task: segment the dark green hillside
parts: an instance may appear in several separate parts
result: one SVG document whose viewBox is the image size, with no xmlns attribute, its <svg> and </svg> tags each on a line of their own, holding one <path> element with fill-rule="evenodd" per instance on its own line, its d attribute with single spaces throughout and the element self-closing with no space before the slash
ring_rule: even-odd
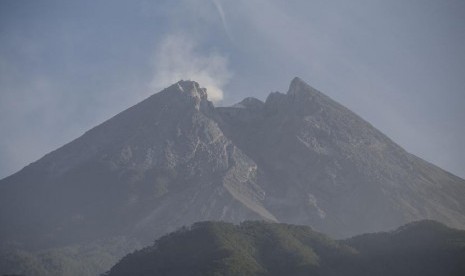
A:
<svg viewBox="0 0 465 276">
<path fill-rule="evenodd" d="M 237 225 L 220 222 L 199 222 L 188 228 L 183 228 L 156 241 L 154 245 L 128 255 L 124 258 L 106 274 L 110 276 L 129 275 L 140 276 L 149 275 L 350 275 L 465 275 L 465 232 L 452 229 L 435 222 L 425 221 L 406 225 L 393 232 L 364 235 L 342 241 L 336 241 L 314 231 L 310 227 L 260 222 L 247 222 Z"/>
<path fill-rule="evenodd" d="M 465 275 L 465 231 L 461 231 L 444 226 L 444 225 L 434 221 L 425 220 L 408 224 L 392 232 L 361 235 L 347 240 L 346 243 L 360 251 L 359 261 L 370 275 Z"/>
<path fill-rule="evenodd" d="M 49 276 L 72 276 L 97 275 L 103 271 L 107 270 L 129 251 L 133 251 L 137 248 L 141 248 L 137 241 L 128 239 L 121 237 L 96 241 L 92 243 L 76 245 L 33 252 L 21 250 L 8 250 L 0 251 L 0 275 Z"/>
<path fill-rule="evenodd" d="M 351 255 L 355 252 L 350 248 L 323 235 L 313 231 L 309 227 L 259 222 L 247 222 L 237 225 L 221 222 L 202 222 L 194 224 L 190 229 L 183 229 L 163 237 L 152 246 L 129 255 L 114 267 L 109 275 L 282 275 L 286 274 L 299 275 L 306 275 L 310 271 L 317 272 L 321 268 L 322 262 L 321 258 L 329 258 L 333 255 Z"/>
</svg>

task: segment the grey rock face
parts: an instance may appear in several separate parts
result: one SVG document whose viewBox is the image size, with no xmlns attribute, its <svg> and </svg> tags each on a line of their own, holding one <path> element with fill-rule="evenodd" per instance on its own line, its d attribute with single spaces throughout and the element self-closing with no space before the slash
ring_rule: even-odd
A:
<svg viewBox="0 0 465 276">
<path fill-rule="evenodd" d="M 248 154 L 258 165 L 259 184 L 266 188 L 265 206 L 279 221 L 300 224 L 308 224 L 321 231 L 340 237 L 389 229 L 410 221 L 427 218 L 438 220 L 455 227 L 463 228 L 465 224 L 465 181 L 448 173 L 437 167 L 408 153 L 357 115 L 308 85 L 296 77 L 292 82 L 287 94 L 273 93 L 268 97 L 263 109 L 248 110 L 233 108 L 217 108 L 223 119 L 223 129 L 238 147 Z"/>
<path fill-rule="evenodd" d="M 206 91 L 194 82 L 181 81 L 120 114 L 88 132 L 81 137 L 25 168 L 17 174 L 2 180 L 0 196 L 2 229 L 1 242 L 19 241 L 26 246 L 39 248 L 93 240 L 113 235 L 132 235 L 148 242 L 159 235 L 199 220 L 216 220 L 241 221 L 245 219 L 275 219 L 261 204 L 264 192 L 255 184 L 257 165 L 226 137 L 213 119 L 215 112 L 213 105 L 208 101 Z"/>
<path fill-rule="evenodd" d="M 129 236 L 145 243 L 181 226 L 204 220 L 223 220 L 233 222 L 255 219 L 310 225 L 316 229 L 337 237 L 345 237 L 360 233 L 390 229 L 416 219 L 435 219 L 454 227 L 465 228 L 465 181 L 408 153 L 357 115 L 296 78 L 292 82 L 287 94 L 271 93 L 265 103 L 250 97 L 231 107 L 216 108 L 208 101 L 206 91 L 195 82 L 181 81 L 110 119 L 75 140 L 0 182 L 0 241 L 4 247 L 46 248 L 90 241 L 113 236 Z"/>
</svg>

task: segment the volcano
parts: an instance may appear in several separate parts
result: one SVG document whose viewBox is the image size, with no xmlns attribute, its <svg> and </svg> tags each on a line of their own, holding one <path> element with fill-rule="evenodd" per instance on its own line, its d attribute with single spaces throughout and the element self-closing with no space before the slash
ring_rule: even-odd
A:
<svg viewBox="0 0 465 276">
<path fill-rule="evenodd" d="M 431 219 L 459 229 L 465 229 L 465 181 L 426 161 L 407 152 L 381 132 L 351 111 L 296 77 L 291 83 L 287 93 L 270 93 L 265 102 L 250 97 L 230 107 L 215 107 L 208 99 L 207 91 L 194 81 L 180 81 L 102 123 L 75 140 L 50 153 L 0 182 L 0 243 L 2 248 L 36 251 L 92 243 L 113 237 L 126 237 L 145 245 L 164 234 L 199 221 L 216 220 L 238 223 L 248 219 L 305 225 L 336 238 L 344 238 L 363 233 L 389 230 L 415 220 Z"/>
</svg>

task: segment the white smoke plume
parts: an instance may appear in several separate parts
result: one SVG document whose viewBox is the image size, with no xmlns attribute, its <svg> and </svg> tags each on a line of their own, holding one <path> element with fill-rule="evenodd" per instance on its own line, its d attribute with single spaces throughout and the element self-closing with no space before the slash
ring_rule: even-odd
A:
<svg viewBox="0 0 465 276">
<path fill-rule="evenodd" d="M 205 54 L 200 53 L 197 49 L 197 44 L 185 35 L 176 34 L 166 36 L 159 44 L 156 50 L 154 64 L 155 69 L 152 83 L 152 87 L 157 90 L 162 89 L 182 79 L 195 81 L 207 89 L 208 96 L 211 101 L 216 102 L 223 100 L 223 87 L 228 83 L 232 76 L 232 74 L 228 68 L 228 61 L 226 57 L 216 52 Z"/>
</svg>

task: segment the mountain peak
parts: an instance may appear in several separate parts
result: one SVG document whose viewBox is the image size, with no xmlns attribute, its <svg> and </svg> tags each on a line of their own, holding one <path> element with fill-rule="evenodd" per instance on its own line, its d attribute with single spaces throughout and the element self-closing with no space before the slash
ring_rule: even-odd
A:
<svg viewBox="0 0 465 276">
<path fill-rule="evenodd" d="M 297 85 L 301 83 L 306 84 L 301 78 L 296 76 L 297 77 L 294 77 L 291 81 L 291 85 Z"/>
<path fill-rule="evenodd" d="M 193 97 L 202 99 L 206 99 L 209 97 L 208 96 L 206 88 L 201 88 L 200 86 L 197 82 L 189 80 L 181 80 L 169 87 L 168 90 L 174 90 L 185 93 L 186 94 Z"/>
<path fill-rule="evenodd" d="M 287 95 L 291 96 L 306 95 L 316 95 L 321 94 L 319 91 L 312 87 L 308 84 L 298 77 L 296 77 L 291 81 Z"/>
<path fill-rule="evenodd" d="M 320 105 L 321 99 L 324 99 L 323 102 L 328 102 L 329 98 L 314 88 L 309 85 L 301 79 L 299 77 L 295 77 L 291 82 L 289 86 L 288 92 L 285 94 L 278 92 L 274 92 L 269 95 L 266 100 L 266 109 L 270 112 L 274 112 L 280 110 L 289 110 L 289 108 L 295 111 L 306 113 L 314 111 L 316 107 Z"/>
<path fill-rule="evenodd" d="M 265 104 L 265 103 L 258 99 L 253 97 L 247 97 L 240 102 L 233 105 L 233 107 L 238 108 L 243 108 L 256 109 L 258 110 L 263 108 Z"/>
<path fill-rule="evenodd" d="M 188 102 L 193 103 L 196 109 L 198 110 L 213 107 L 211 102 L 208 100 L 208 96 L 206 88 L 202 88 L 197 82 L 189 80 L 181 80 L 167 88 L 162 91 L 165 95 L 170 95 L 167 97 L 175 97 L 177 102 Z"/>
</svg>

